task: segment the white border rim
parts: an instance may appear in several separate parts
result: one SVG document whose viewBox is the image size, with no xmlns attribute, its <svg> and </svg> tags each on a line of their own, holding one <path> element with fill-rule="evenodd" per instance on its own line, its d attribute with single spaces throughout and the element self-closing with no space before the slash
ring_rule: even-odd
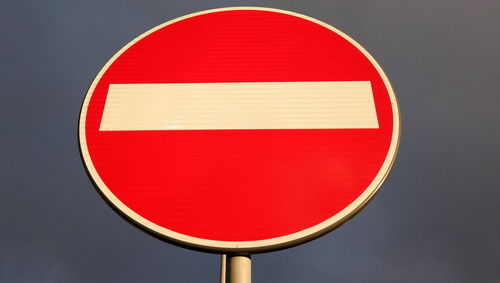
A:
<svg viewBox="0 0 500 283">
<path fill-rule="evenodd" d="M 107 62 L 96 76 L 86 94 L 81 110 L 79 122 L 79 138 L 81 155 L 89 175 L 107 201 L 130 220 L 142 228 L 156 235 L 184 246 L 210 252 L 249 252 L 254 253 L 271 251 L 298 245 L 316 238 L 336 228 L 351 218 L 368 203 L 379 189 L 392 167 L 399 147 L 401 122 L 398 104 L 394 91 L 386 75 L 380 66 L 370 54 L 358 43 L 341 31 L 319 20 L 301 14 L 280 9 L 260 7 L 241 6 L 205 10 L 193 13 L 168 21 L 149 30 L 134 39 L 122 48 Z M 247 241 L 225 241 L 209 240 L 185 235 L 162 227 L 144 218 L 125 205 L 109 190 L 100 177 L 93 164 L 87 147 L 85 129 L 86 115 L 91 96 L 98 82 L 110 66 L 121 54 L 138 41 L 152 33 L 166 26 L 185 19 L 205 14 L 233 10 L 254 10 L 274 12 L 298 17 L 318 24 L 338 34 L 351 43 L 367 57 L 379 73 L 386 87 L 390 97 L 393 115 L 393 132 L 387 156 L 375 178 L 359 197 L 341 211 L 330 218 L 312 227 L 287 235 L 263 240 Z"/>
</svg>

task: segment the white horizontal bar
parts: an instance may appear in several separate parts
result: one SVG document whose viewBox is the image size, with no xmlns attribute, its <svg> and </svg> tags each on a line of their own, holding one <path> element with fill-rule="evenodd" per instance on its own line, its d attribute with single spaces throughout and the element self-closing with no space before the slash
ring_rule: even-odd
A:
<svg viewBox="0 0 500 283">
<path fill-rule="evenodd" d="M 239 83 L 125 84 L 110 84 L 100 127 L 100 131 L 166 130 L 250 129 L 337 129 L 360 128 L 379 128 L 370 81 L 328 81 L 326 82 L 273 82 Z"/>
</svg>

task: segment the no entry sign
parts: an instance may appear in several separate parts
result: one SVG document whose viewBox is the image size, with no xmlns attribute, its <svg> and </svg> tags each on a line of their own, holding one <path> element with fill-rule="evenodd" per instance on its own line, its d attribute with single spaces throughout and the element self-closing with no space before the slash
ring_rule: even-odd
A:
<svg viewBox="0 0 500 283">
<path fill-rule="evenodd" d="M 149 231 L 178 243 L 206 250 L 259 252 L 296 245 L 326 233 L 348 219 L 366 204 L 378 189 L 390 170 L 398 147 L 400 126 L 398 105 L 388 79 L 374 59 L 356 42 L 338 30 L 320 21 L 294 13 L 275 9 L 242 7 L 211 10 L 188 15 L 163 24 L 139 36 L 119 51 L 102 69 L 90 87 L 82 107 L 79 130 L 81 151 L 89 174 L 106 199 L 132 221 Z"/>
</svg>

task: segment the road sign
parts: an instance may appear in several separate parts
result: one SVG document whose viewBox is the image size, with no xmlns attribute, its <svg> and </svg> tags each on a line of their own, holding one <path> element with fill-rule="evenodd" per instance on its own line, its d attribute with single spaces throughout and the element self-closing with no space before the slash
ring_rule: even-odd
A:
<svg viewBox="0 0 500 283">
<path fill-rule="evenodd" d="M 104 197 L 124 215 L 141 227 L 157 235 L 181 244 L 205 250 L 228 252 L 260 252 L 296 245 L 324 234 L 347 220 L 362 208 L 378 189 L 390 170 L 398 147 L 400 126 L 398 105 L 388 79 L 374 59 L 355 41 L 335 28 L 307 16 L 276 9 L 240 7 L 209 10 L 181 17 L 156 27 L 133 40 L 112 57 L 99 73 L 87 93 L 81 112 L 79 133 L 81 152 L 89 174 Z"/>
</svg>

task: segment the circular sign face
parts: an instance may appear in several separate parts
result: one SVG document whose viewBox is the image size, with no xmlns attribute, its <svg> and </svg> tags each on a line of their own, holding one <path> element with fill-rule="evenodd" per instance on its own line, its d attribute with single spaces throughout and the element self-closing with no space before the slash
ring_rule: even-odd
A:
<svg viewBox="0 0 500 283">
<path fill-rule="evenodd" d="M 393 164 L 399 141 L 400 124 L 398 104 L 388 79 L 374 59 L 355 41 L 335 28 L 309 17 L 287 11 L 265 8 L 240 7 L 209 10 L 189 15 L 167 22 L 139 36 L 114 55 L 98 74 L 87 93 L 80 116 L 79 136 L 82 155 L 89 174 L 102 194 L 117 210 L 144 229 L 179 244 L 208 251 L 231 252 L 261 252 L 293 246 L 315 238 L 335 228 L 358 212 L 377 191 Z"/>
</svg>

